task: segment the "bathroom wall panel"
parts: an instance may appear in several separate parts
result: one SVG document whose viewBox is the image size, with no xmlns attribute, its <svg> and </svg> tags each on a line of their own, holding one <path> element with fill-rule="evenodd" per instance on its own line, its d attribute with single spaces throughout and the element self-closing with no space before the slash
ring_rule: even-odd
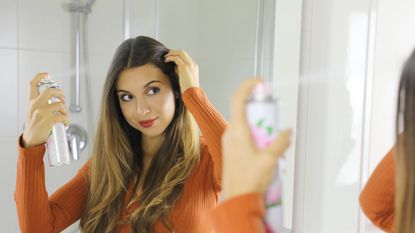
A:
<svg viewBox="0 0 415 233">
<path fill-rule="evenodd" d="M 17 1 L 13 0 L 0 0 L 0 27 L 1 31 L 0 36 L 0 48 L 16 48 L 17 46 Z"/>
</svg>

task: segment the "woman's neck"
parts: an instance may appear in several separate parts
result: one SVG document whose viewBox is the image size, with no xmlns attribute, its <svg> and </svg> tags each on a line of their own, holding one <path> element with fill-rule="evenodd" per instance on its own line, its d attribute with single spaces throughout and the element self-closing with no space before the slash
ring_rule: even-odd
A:
<svg viewBox="0 0 415 233">
<path fill-rule="evenodd" d="M 155 154 L 159 149 L 164 139 L 164 135 L 159 135 L 161 136 L 151 137 L 143 137 L 142 140 L 142 146 L 144 154 L 144 159 L 148 161 L 152 161 L 151 160 Z"/>
</svg>

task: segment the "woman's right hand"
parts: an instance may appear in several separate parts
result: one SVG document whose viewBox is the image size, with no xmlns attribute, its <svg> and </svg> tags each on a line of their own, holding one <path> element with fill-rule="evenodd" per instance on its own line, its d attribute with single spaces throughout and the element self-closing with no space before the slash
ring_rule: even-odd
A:
<svg viewBox="0 0 415 233">
<path fill-rule="evenodd" d="M 231 113 L 231 120 L 230 125 L 226 130 L 222 138 L 223 164 L 223 177 L 222 181 L 223 195 L 223 201 L 241 195 L 251 193 L 264 193 L 267 189 L 272 180 L 273 173 L 278 159 L 288 147 L 290 143 L 291 134 L 291 130 L 285 130 L 280 133 L 270 146 L 263 149 L 257 147 L 252 136 L 246 115 L 246 105 L 254 87 L 259 84 L 259 80 L 250 79 L 244 82 L 241 86 L 235 93 L 232 100 Z"/>
<path fill-rule="evenodd" d="M 30 85 L 29 106 L 22 139 L 23 147 L 29 147 L 45 143 L 51 131 L 54 124 L 60 122 L 64 123 L 66 126 L 68 123 L 68 113 L 64 99 L 64 93 L 62 89 L 54 88 L 48 88 L 41 93 L 39 93 L 38 84 L 41 80 L 48 77 L 48 73 L 39 73 L 31 80 Z M 49 104 L 49 100 L 53 97 L 57 97 L 62 102 L 58 102 Z"/>
</svg>

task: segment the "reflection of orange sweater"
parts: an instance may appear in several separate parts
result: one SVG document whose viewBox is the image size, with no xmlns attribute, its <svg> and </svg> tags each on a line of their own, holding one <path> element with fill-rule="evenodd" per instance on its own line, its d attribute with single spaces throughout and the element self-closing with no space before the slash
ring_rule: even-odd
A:
<svg viewBox="0 0 415 233">
<path fill-rule="evenodd" d="M 369 179 L 364 189 L 360 195 L 360 204 L 367 217 L 378 227 L 387 232 L 393 232 L 394 226 L 394 219 L 395 215 L 394 210 L 395 188 L 395 155 L 396 151 L 393 147 L 383 159 L 376 168 Z"/>
<path fill-rule="evenodd" d="M 221 152 L 221 136 L 227 124 L 223 118 L 209 102 L 201 88 L 192 88 L 183 93 L 183 100 L 186 106 L 195 118 L 202 132 L 201 145 L 201 160 L 185 183 L 182 195 L 176 203 L 172 213 L 172 222 L 176 233 L 199 232 L 212 233 L 212 225 L 209 213 L 216 207 L 220 189 L 222 163 Z M 30 148 L 23 148 L 19 146 L 18 150 L 19 154 L 17 166 L 17 175 L 15 197 L 21 231 L 25 233 L 30 232 L 39 233 L 60 232 L 80 218 L 84 210 L 88 192 L 88 184 L 86 178 L 88 171 L 89 163 L 83 166 L 75 177 L 49 197 L 45 187 L 45 181 L 43 157 L 45 150 L 44 144 Z M 168 232 L 158 220 L 154 226 L 154 232 Z M 120 225 L 116 231 L 124 233 L 130 232 L 129 225 Z M 125 209 L 122 215 L 126 214 L 132 209 Z"/>
<path fill-rule="evenodd" d="M 239 196 L 228 200 L 223 203 L 214 211 L 213 216 L 213 220 L 214 226 L 216 233 L 264 233 L 265 231 L 263 222 L 263 218 L 265 213 L 265 207 L 263 199 L 262 194 L 258 193 L 252 193 Z"/>
</svg>

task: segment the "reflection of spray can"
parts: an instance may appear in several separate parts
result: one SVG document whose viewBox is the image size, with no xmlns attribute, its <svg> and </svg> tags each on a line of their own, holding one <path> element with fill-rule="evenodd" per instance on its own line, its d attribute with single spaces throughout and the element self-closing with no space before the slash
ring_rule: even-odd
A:
<svg viewBox="0 0 415 233">
<path fill-rule="evenodd" d="M 49 162 L 49 166 L 59 166 L 63 164 L 70 164 L 71 160 L 70 161 L 70 156 L 68 144 L 66 134 L 65 125 L 60 122 L 54 125 L 46 143 Z M 59 86 L 56 82 L 49 79 L 43 79 L 38 85 L 39 88 L 43 87 L 48 88 L 59 88 Z M 57 102 L 60 102 L 59 98 L 53 97 L 49 100 L 49 104 Z M 59 112 L 55 114 L 60 114 Z"/>
<path fill-rule="evenodd" d="M 269 86 L 263 83 L 258 85 L 254 90 L 250 99 L 247 105 L 247 116 L 251 131 L 256 144 L 260 148 L 264 148 L 270 145 L 276 137 L 281 128 L 280 125 L 281 121 L 279 101 L 273 97 Z M 278 233 L 283 232 L 283 219 L 282 196 L 282 184 L 281 173 L 284 169 L 282 160 L 280 159 L 276 168 L 272 182 L 265 196 L 265 200 L 267 211 L 266 219 L 267 227 L 267 233 Z"/>
</svg>

